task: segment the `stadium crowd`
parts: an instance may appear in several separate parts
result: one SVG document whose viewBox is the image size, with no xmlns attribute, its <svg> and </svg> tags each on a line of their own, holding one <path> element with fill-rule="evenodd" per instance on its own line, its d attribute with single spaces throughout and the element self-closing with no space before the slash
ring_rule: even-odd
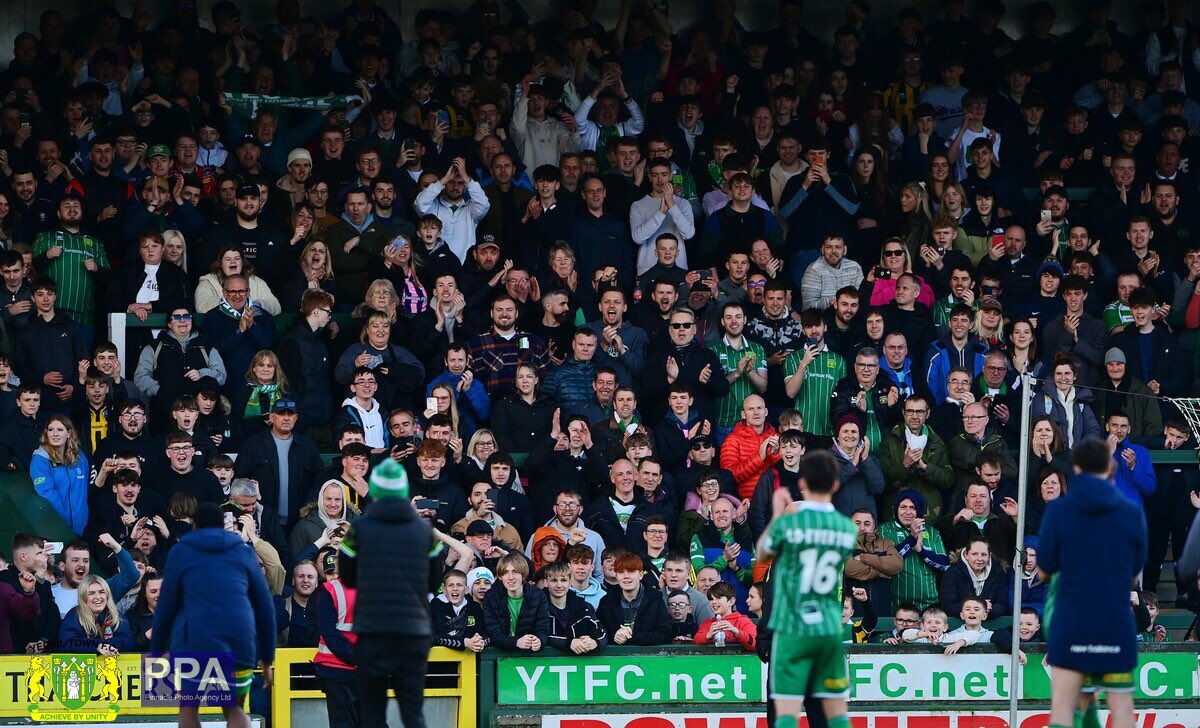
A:
<svg viewBox="0 0 1200 728">
<path fill-rule="evenodd" d="M 422 8 L 410 33 L 371 0 L 355 0 L 326 18 L 301 17 L 298 0 L 277 0 L 273 23 L 247 28 L 236 3 L 220 0 L 205 19 L 184 2 L 157 18 L 140 6 L 130 19 L 102 0 L 77 19 L 46 9 L 37 31 L 18 34 L 0 93 L 0 468 L 25 474 L 76 537 L 57 552 L 39 534 L 18 534 L 0 578 L 0 652 L 35 653 L 75 647 L 106 654 L 148 649 L 166 560 L 202 502 L 221 505 L 228 528 L 253 548 L 276 600 L 279 645 L 314 646 L 332 711 L 348 708 L 354 656 L 336 550 L 370 500 L 371 470 L 389 458 L 405 467 L 413 506 L 442 544 L 428 589 L 435 645 L 592 653 L 608 644 L 735 643 L 754 649 L 769 564 L 754 555 L 778 488 L 800 499 L 801 456 L 826 449 L 842 468 L 834 505 L 859 526 L 858 549 L 843 570 L 850 638 L 866 639 L 876 615 L 896 618 L 891 638 L 973 645 L 986 618 L 1009 615 L 1015 583 L 1025 592 L 1013 629 L 1032 640 L 1048 590 L 1035 569 L 1041 512 L 1069 488 L 1071 446 L 1089 436 L 1108 437 L 1118 492 L 1143 506 L 1151 535 L 1139 600 L 1151 608 L 1169 546 L 1178 557 L 1200 500 L 1196 465 L 1154 465 L 1148 451 L 1197 447 L 1183 415 L 1165 399 L 1197 391 L 1196 340 L 1200 324 L 1200 185 L 1200 49 L 1186 0 L 1141 4 L 1137 26 L 1119 27 L 1106 0 L 1090 0 L 1076 28 L 1041 1 L 1010 23 L 1000 0 L 878 17 L 865 0 L 847 2 L 843 26 L 808 29 L 801 0 L 779 0 L 775 27 L 745 29 L 733 0 L 708 2 L 698 23 L 682 28 L 663 2 L 620 2 L 608 28 L 595 19 L 595 0 L 566 2 L 553 18 L 531 19 L 518 0 L 477 0 L 462 15 Z M 1024 562 L 1015 563 L 1022 374 L 1034 376 Z M 130 315 L 123 351 L 108 341 L 110 314 Z M 1194 573 L 1177 580 L 1179 606 L 1198 607 Z"/>
</svg>

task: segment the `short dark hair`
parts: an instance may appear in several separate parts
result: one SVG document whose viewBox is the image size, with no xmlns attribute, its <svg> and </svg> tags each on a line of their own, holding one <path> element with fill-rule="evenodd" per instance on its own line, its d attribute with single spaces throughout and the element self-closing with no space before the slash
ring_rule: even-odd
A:
<svg viewBox="0 0 1200 728">
<path fill-rule="evenodd" d="M 1072 463 L 1084 473 L 1101 476 L 1106 475 L 1112 461 L 1108 445 L 1105 441 L 1099 438 L 1091 437 L 1076 443 L 1072 457 Z"/>
<path fill-rule="evenodd" d="M 822 450 L 805 454 L 800 464 L 800 472 L 804 474 L 803 478 L 809 491 L 823 494 L 832 493 L 838 481 L 840 468 L 836 460 L 828 451 Z"/>
</svg>

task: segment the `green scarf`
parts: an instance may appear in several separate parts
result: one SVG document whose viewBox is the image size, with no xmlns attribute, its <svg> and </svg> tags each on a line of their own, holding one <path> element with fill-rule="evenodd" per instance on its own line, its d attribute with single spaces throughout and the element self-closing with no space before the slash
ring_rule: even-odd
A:
<svg viewBox="0 0 1200 728">
<path fill-rule="evenodd" d="M 251 117 L 256 115 L 260 107 L 275 108 L 290 108 L 321 111 L 332 108 L 348 106 L 351 101 L 362 101 L 362 97 L 355 95 L 333 95 L 308 97 L 296 96 L 282 96 L 234 92 L 225 92 L 224 97 L 236 113 Z"/>
<path fill-rule="evenodd" d="M 283 395 L 277 384 L 268 384 L 266 385 L 258 385 L 253 388 L 250 394 L 243 416 L 246 419 L 256 418 L 270 412 L 274 404 Z M 268 405 L 266 412 L 263 411 L 261 405 L 261 399 L 264 394 L 266 396 Z"/>
</svg>

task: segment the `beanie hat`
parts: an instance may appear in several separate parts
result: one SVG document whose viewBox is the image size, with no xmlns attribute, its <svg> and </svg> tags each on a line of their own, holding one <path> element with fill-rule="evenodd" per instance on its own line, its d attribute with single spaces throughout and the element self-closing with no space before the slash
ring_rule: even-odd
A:
<svg viewBox="0 0 1200 728">
<path fill-rule="evenodd" d="M 299 159 L 307 161 L 311 164 L 312 162 L 312 158 L 310 153 L 307 149 L 301 148 L 295 148 L 288 153 L 286 166 L 290 166 L 295 161 Z"/>
<path fill-rule="evenodd" d="M 393 497 L 409 499 L 409 480 L 403 466 L 388 457 L 380 463 L 371 473 L 369 479 L 369 496 L 373 499 L 377 499 Z"/>
</svg>

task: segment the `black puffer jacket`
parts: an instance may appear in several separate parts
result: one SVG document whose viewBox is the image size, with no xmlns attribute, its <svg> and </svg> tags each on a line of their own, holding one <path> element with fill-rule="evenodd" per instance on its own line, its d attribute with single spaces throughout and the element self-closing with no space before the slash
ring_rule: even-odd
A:
<svg viewBox="0 0 1200 728">
<path fill-rule="evenodd" d="M 332 420 L 334 413 L 334 396 L 330 374 L 330 355 L 324 336 L 325 331 L 314 332 L 301 315 L 290 330 L 284 335 L 279 347 L 280 361 L 291 388 L 290 394 L 296 402 L 300 413 L 309 423 L 324 424 Z"/>
<path fill-rule="evenodd" d="M 432 633 L 427 601 L 431 549 L 434 540 L 430 523 L 419 518 L 411 503 L 407 499 L 390 497 L 377 500 L 370 505 L 364 515 L 355 520 L 342 543 L 339 561 L 341 579 L 347 586 L 357 589 L 354 625 L 354 634 L 392 634 L 430 637 Z"/>
<path fill-rule="evenodd" d="M 510 392 L 494 403 L 492 414 L 491 426 L 500 449 L 509 453 L 530 453 L 539 440 L 550 434 L 553 413 L 557 405 L 551 397 L 537 394 L 532 404 L 525 402 L 517 392 Z"/>
<path fill-rule="evenodd" d="M 515 630 L 510 630 L 511 619 L 509 611 L 507 590 L 500 584 L 496 584 L 483 599 L 483 608 L 486 633 L 490 640 L 490 645 L 511 650 L 517 649 L 516 643 L 520 637 L 527 635 L 535 635 L 544 646 L 548 643 L 550 623 L 548 598 L 542 590 L 532 585 L 524 585 L 524 598 L 519 611 Z"/>
</svg>

